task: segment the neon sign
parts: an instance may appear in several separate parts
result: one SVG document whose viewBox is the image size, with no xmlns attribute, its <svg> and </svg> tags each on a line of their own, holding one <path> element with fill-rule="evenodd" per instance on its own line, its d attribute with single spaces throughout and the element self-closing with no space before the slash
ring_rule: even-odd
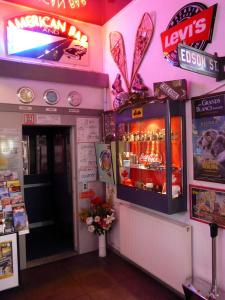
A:
<svg viewBox="0 0 225 300">
<path fill-rule="evenodd" d="M 86 0 L 67 0 L 69 1 L 61 0 L 39 0 L 39 2 L 41 2 L 46 5 L 49 6 L 54 7 L 52 8 L 56 7 L 60 9 L 61 8 L 66 9 L 68 7 L 72 9 L 74 9 L 86 6 L 87 2 Z"/>
<path fill-rule="evenodd" d="M 88 37 L 75 26 L 75 25 L 68 22 L 55 16 L 52 16 L 48 14 L 30 14 L 28 15 L 24 15 L 12 18 L 7 21 L 7 49 L 9 55 L 15 55 L 32 57 L 58 61 L 64 56 L 68 58 L 74 58 L 79 61 L 87 52 L 88 46 Z M 32 54 L 32 49 L 34 50 Z"/>
</svg>

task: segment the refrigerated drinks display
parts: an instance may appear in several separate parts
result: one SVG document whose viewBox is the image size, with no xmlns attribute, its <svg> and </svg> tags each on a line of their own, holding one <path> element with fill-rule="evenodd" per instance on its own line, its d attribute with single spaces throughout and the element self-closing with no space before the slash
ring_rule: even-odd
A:
<svg viewBox="0 0 225 300">
<path fill-rule="evenodd" d="M 164 103 L 150 103 L 143 106 L 128 109 L 124 111 L 116 116 L 117 127 L 117 173 L 118 179 L 117 196 L 121 199 L 166 213 L 170 214 L 186 210 L 186 173 L 185 120 L 185 105 L 183 102 L 166 100 L 168 101 Z"/>
</svg>

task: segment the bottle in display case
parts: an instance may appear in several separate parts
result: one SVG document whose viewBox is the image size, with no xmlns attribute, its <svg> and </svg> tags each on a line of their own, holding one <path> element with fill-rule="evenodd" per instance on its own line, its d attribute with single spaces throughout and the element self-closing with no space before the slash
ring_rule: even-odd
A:
<svg viewBox="0 0 225 300">
<path fill-rule="evenodd" d="M 118 178 L 117 195 L 118 198 L 124 200 L 162 212 L 169 214 L 180 212 L 186 210 L 186 161 L 185 128 L 185 103 L 178 101 L 167 101 L 163 103 L 158 102 L 146 104 L 142 106 L 133 108 L 129 108 L 121 113 L 117 113 L 116 118 L 117 158 L 117 174 Z"/>
</svg>

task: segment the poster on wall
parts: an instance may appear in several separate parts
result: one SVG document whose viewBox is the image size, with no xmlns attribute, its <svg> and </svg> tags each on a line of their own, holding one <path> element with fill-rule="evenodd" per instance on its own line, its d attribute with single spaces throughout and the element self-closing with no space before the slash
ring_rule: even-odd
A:
<svg viewBox="0 0 225 300">
<path fill-rule="evenodd" d="M 216 223 L 220 227 L 225 228 L 225 190 L 221 190 L 217 189 L 201 187 L 193 185 L 190 185 L 190 218 L 205 223 Z"/>
<path fill-rule="evenodd" d="M 77 157 L 78 155 L 77 168 L 79 170 L 85 170 L 96 169 L 97 167 L 96 162 L 95 147 L 94 143 L 79 143 L 77 146 Z"/>
<path fill-rule="evenodd" d="M 98 143 L 95 144 L 96 150 L 96 158 L 98 169 L 99 179 L 102 183 L 103 182 L 114 184 L 114 178 L 112 160 L 111 149 L 110 144 Z"/>
<path fill-rule="evenodd" d="M 38 13 L 32 14 L 29 13 L 11 18 L 7 20 L 6 25 L 7 54 L 11 56 L 34 58 L 41 60 L 53 61 L 67 64 L 87 66 L 88 64 L 88 38 L 78 27 L 59 17 L 51 15 L 48 13 L 44 14 Z"/>
<path fill-rule="evenodd" d="M 78 118 L 77 121 L 77 142 L 86 142 L 90 143 L 92 142 L 94 143 L 99 141 L 100 139 L 100 133 L 99 118 Z"/>
<path fill-rule="evenodd" d="M 20 142 L 19 135 L 19 131 L 15 129 L 5 128 L 1 128 L 0 131 L 0 170 L 4 171 L 10 170 L 16 174 L 11 174 L 10 180 L 11 179 L 17 179 L 18 174 L 17 173 L 17 172 L 20 168 L 21 147 Z"/>
<path fill-rule="evenodd" d="M 1 291 L 19 286 L 18 269 L 17 248 L 17 238 L 16 233 L 12 233 L 14 234 L 3 235 L 5 236 L 0 236 L 0 291 Z"/>
<path fill-rule="evenodd" d="M 193 150 L 193 161 L 194 179 L 198 180 L 222 183 L 225 183 L 225 93 L 220 93 L 218 94 L 211 94 L 211 95 L 196 99 L 192 103 L 192 128 Z"/>
</svg>

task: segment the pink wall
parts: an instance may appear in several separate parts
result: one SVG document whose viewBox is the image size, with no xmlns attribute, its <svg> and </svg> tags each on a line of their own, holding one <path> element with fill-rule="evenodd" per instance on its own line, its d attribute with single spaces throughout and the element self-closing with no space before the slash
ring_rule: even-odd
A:
<svg viewBox="0 0 225 300">
<path fill-rule="evenodd" d="M 62 84 L 51 82 L 44 82 L 38 81 L 6 78 L 0 77 L 0 103 L 7 103 L 16 104 L 20 103 L 17 96 L 18 89 L 23 86 L 28 86 L 34 90 L 35 98 L 31 105 L 40 105 L 47 106 L 43 99 L 43 94 L 46 89 L 56 89 L 60 95 L 60 100 L 56 106 L 61 107 L 70 107 L 67 100 L 67 96 L 70 91 L 75 90 L 81 94 L 83 99 L 80 108 L 97 109 L 103 109 L 103 101 L 106 94 L 102 88 L 95 87 L 79 86 L 67 84 Z M 88 24 L 78 21 L 67 19 L 68 22 L 73 24 L 79 28 L 84 33 L 89 37 L 89 60 L 87 65 L 83 66 L 63 64 L 57 62 L 43 61 L 35 59 L 12 57 L 7 57 L 5 46 L 5 37 L 4 22 L 9 18 L 19 16 L 27 12 L 35 12 L 35 11 L 24 7 L 4 2 L 0 0 L 0 58 L 18 60 L 28 62 L 33 62 L 39 64 L 45 64 L 58 67 L 62 67 L 80 69 L 87 71 L 102 72 L 102 28 L 96 25 Z"/>
<path fill-rule="evenodd" d="M 130 4 L 112 19 L 103 27 L 105 40 L 103 61 L 104 63 L 104 72 L 110 75 L 110 87 L 114 80 L 118 70 L 111 56 L 109 46 L 109 33 L 112 31 L 120 31 L 124 37 L 126 50 L 129 76 L 131 71 L 136 31 L 141 19 L 142 15 L 146 12 L 150 13 L 154 21 L 155 27 L 154 35 L 148 51 L 139 71 L 145 83 L 153 93 L 153 84 L 154 82 L 187 78 L 189 94 L 189 97 L 197 96 L 211 91 L 217 87 L 219 92 L 225 90 L 225 81 L 217 82 L 212 78 L 190 72 L 174 67 L 167 62 L 163 57 L 160 33 L 166 30 L 167 25 L 174 14 L 182 7 L 193 1 L 178 0 L 165 1 L 163 0 L 152 1 L 144 0 L 133 0 Z M 171 218 L 178 219 L 184 222 L 190 223 L 193 227 L 193 270 L 195 276 L 211 281 L 211 240 L 209 236 L 209 226 L 189 219 L 189 212 L 171 216 Z M 212 43 L 208 45 L 205 51 L 211 53 L 217 52 L 219 56 L 225 56 L 224 29 L 225 3 L 223 0 L 215 1 L 205 0 L 200 2 L 210 6 L 218 2 L 218 7 Z M 223 184 L 215 184 L 207 182 L 200 182 L 193 179 L 192 148 L 192 132 L 191 109 L 191 103 L 189 100 L 186 105 L 187 111 L 186 116 L 187 138 L 187 154 L 188 168 L 187 172 L 188 184 L 194 184 L 209 187 L 224 188 Z M 225 230 L 219 230 L 218 245 L 218 278 L 219 284 L 225 291 L 225 255 Z M 119 249 L 119 226 L 117 226 L 116 231 L 113 232 L 112 241 L 113 245 Z M 112 99 L 109 91 L 106 109 L 112 109 Z M 224 85 L 224 87 L 219 86 Z"/>
<path fill-rule="evenodd" d="M 87 66 L 75 66 L 75 68 L 90 71 L 102 72 L 102 44 L 101 33 L 102 29 L 100 26 L 86 23 L 62 17 L 70 23 L 71 23 L 78 27 L 82 32 L 88 36 L 89 42 L 89 60 Z M 4 25 L 4 21 L 10 18 L 22 15 L 26 12 L 34 12 L 32 13 L 38 12 L 33 9 L 26 8 L 22 6 L 17 5 L 4 2 L 0 0 L 0 42 L 1 40 L 0 47 L 0 56 L 5 57 L 6 55 L 6 50 L 4 46 L 5 36 Z M 59 63 L 53 62 L 50 64 L 56 65 Z M 69 67 L 68 63 L 66 66 Z M 49 61 L 46 62 L 49 63 Z"/>
</svg>

